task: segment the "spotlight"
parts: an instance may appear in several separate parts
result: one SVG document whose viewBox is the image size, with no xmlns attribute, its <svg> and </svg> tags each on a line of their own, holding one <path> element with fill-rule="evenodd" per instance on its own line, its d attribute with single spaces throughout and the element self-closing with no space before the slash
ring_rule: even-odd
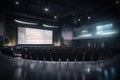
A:
<svg viewBox="0 0 120 80">
<path fill-rule="evenodd" d="M 117 4 L 119 4 L 120 2 L 119 1 L 114 2 Z"/>
<path fill-rule="evenodd" d="M 18 5 L 19 5 L 19 1 L 16 1 L 15 4 Z"/>
<path fill-rule="evenodd" d="M 45 8 L 44 9 L 46 12 L 50 10 L 48 8 L 48 4 L 47 0 L 45 0 Z"/>
<path fill-rule="evenodd" d="M 55 11 L 54 18 L 57 19 L 57 15 Z"/>
<path fill-rule="evenodd" d="M 57 16 L 55 14 L 54 18 L 57 19 Z"/>
<path fill-rule="evenodd" d="M 78 21 L 81 21 L 81 19 L 78 19 Z"/>
<path fill-rule="evenodd" d="M 91 18 L 89 15 L 88 17 L 89 21 Z"/>
<path fill-rule="evenodd" d="M 46 8 L 43 9 L 46 11 L 46 12 L 50 10 L 46 7 Z"/>
</svg>

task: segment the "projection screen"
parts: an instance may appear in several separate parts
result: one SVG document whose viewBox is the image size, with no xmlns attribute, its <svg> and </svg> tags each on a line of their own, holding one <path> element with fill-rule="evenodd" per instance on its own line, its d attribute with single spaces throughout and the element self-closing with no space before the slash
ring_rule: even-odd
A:
<svg viewBox="0 0 120 80">
<path fill-rule="evenodd" d="M 18 44 L 52 44 L 52 39 L 53 37 L 52 38 L 53 33 L 52 30 L 36 29 L 32 28 L 30 28 L 18 27 Z"/>
</svg>

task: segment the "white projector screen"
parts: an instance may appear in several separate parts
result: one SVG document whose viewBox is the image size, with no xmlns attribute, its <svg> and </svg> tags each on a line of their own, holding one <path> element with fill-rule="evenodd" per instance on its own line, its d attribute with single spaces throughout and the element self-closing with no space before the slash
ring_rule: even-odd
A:
<svg viewBox="0 0 120 80">
<path fill-rule="evenodd" d="M 52 38 L 53 33 L 52 30 L 36 29 L 32 28 L 28 28 L 18 27 L 18 44 L 52 44 L 52 39 L 53 37 Z"/>
</svg>

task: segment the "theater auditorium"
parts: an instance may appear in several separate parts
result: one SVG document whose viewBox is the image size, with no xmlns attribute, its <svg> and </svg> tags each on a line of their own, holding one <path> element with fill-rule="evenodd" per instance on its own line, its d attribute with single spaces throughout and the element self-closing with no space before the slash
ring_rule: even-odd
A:
<svg viewBox="0 0 120 80">
<path fill-rule="evenodd" d="M 0 80 L 119 80 L 120 70 L 120 13 L 120 0 L 3 0 L 5 1 L 0 0 Z"/>
</svg>

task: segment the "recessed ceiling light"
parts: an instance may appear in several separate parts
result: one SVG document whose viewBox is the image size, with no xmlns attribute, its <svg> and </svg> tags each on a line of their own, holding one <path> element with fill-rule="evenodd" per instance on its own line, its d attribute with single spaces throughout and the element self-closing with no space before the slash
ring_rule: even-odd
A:
<svg viewBox="0 0 120 80">
<path fill-rule="evenodd" d="M 88 17 L 89 21 L 91 18 L 89 15 Z"/>
<path fill-rule="evenodd" d="M 120 2 L 119 1 L 114 2 L 117 4 L 119 4 Z"/>
<path fill-rule="evenodd" d="M 15 4 L 18 5 L 19 3 L 19 1 L 16 1 Z"/>
<path fill-rule="evenodd" d="M 46 8 L 43 9 L 46 11 L 46 12 L 50 10 L 46 7 Z"/>
<path fill-rule="evenodd" d="M 54 18 L 57 19 L 57 15 L 55 11 Z"/>
<path fill-rule="evenodd" d="M 46 12 L 49 11 L 48 4 L 47 0 L 45 0 L 45 4 L 44 9 Z"/>
<path fill-rule="evenodd" d="M 55 14 L 54 18 L 57 19 L 57 16 Z"/>
<path fill-rule="evenodd" d="M 81 19 L 78 19 L 78 21 L 81 21 Z"/>
</svg>

